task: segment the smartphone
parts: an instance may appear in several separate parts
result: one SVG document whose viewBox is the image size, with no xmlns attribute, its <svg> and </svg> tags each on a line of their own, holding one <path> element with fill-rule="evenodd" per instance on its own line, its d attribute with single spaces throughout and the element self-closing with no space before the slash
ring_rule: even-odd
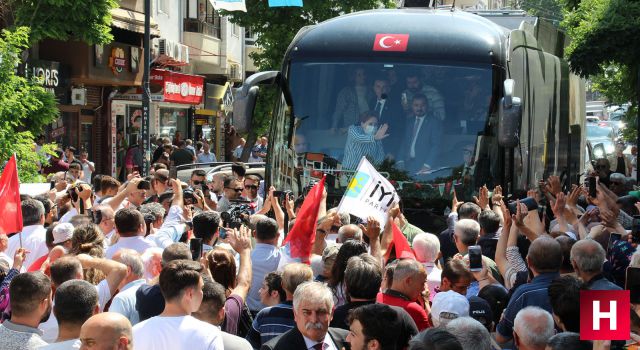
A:
<svg viewBox="0 0 640 350">
<path fill-rule="evenodd" d="M 588 185 L 589 197 L 594 198 L 598 197 L 597 196 L 596 185 L 596 178 L 594 177 L 589 177 L 588 180 Z"/>
<path fill-rule="evenodd" d="M 528 211 L 536 210 L 538 209 L 538 205 L 535 199 L 530 197 L 528 197 L 521 200 L 520 199 L 520 203 L 525 204 L 527 208 Z M 516 214 L 517 212 L 517 201 L 512 201 L 508 203 L 508 208 L 511 214 Z"/>
<path fill-rule="evenodd" d="M 640 215 L 635 215 L 633 216 L 632 225 L 632 239 L 633 243 L 640 243 Z"/>
<path fill-rule="evenodd" d="M 473 272 L 477 272 L 482 270 L 482 256 L 481 247 L 477 245 L 473 246 L 470 246 L 468 251 L 469 265 L 471 271 Z"/>
<path fill-rule="evenodd" d="M 630 291 L 630 301 L 635 304 L 640 303 L 640 267 L 628 267 L 626 271 L 625 289 Z"/>
<path fill-rule="evenodd" d="M 465 194 L 464 185 L 462 184 L 455 184 L 454 187 L 455 194 L 458 201 L 464 201 L 465 199 Z"/>
<path fill-rule="evenodd" d="M 50 181 L 50 189 L 53 189 L 54 188 L 56 183 L 55 180 L 51 180 L 53 181 Z"/>
<path fill-rule="evenodd" d="M 202 256 L 203 248 L 203 242 L 201 238 L 192 238 L 190 241 L 190 248 L 192 255 L 192 259 L 195 261 L 199 261 Z"/>
<path fill-rule="evenodd" d="M 223 240 L 227 238 L 227 229 L 223 227 L 220 227 L 219 230 L 219 235 L 220 239 L 224 239 Z"/>
</svg>

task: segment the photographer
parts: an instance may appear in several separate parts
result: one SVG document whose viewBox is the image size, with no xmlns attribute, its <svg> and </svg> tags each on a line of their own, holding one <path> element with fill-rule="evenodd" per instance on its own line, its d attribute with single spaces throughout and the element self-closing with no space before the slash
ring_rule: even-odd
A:
<svg viewBox="0 0 640 350">
<path fill-rule="evenodd" d="M 224 180 L 224 184 L 223 197 L 218 201 L 217 210 L 219 212 L 225 212 L 229 210 L 231 206 L 231 201 L 242 199 L 241 195 L 244 189 L 243 182 L 233 177 L 226 177 Z"/>
<path fill-rule="evenodd" d="M 178 179 L 171 179 L 170 182 L 173 192 L 173 198 L 168 212 L 163 224 L 156 234 L 149 237 L 155 240 L 158 247 L 165 248 L 173 243 L 178 242 L 186 230 L 185 209 L 182 185 L 181 181 Z"/>
<path fill-rule="evenodd" d="M 205 171 L 201 169 L 196 169 L 192 172 L 189 184 L 190 186 L 203 201 L 200 205 L 201 207 L 205 206 L 214 210 L 216 209 L 217 205 L 216 201 L 212 200 L 211 192 L 207 184 Z M 204 210 L 209 210 L 207 209 L 201 208 Z"/>
<path fill-rule="evenodd" d="M 71 218 L 77 215 L 86 215 L 90 212 L 92 205 L 94 197 L 91 187 L 87 184 L 82 183 L 78 183 L 67 190 L 67 195 L 70 200 L 73 209 L 70 210 L 61 217 L 59 221 L 61 223 L 69 222 Z"/>
</svg>

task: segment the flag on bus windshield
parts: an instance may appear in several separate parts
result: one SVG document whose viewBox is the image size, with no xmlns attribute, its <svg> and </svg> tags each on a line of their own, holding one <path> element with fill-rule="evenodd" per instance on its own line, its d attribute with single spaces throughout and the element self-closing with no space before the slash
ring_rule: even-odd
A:
<svg viewBox="0 0 640 350">
<path fill-rule="evenodd" d="M 382 230 L 387 222 L 387 213 L 389 209 L 399 202 L 399 197 L 393 185 L 375 169 L 373 165 L 363 156 L 358 167 L 350 182 L 346 191 L 341 200 L 338 210 L 340 213 L 345 212 L 365 220 L 370 216 L 375 217 L 380 223 Z"/>
<path fill-rule="evenodd" d="M 269 0 L 268 3 L 269 3 L 269 7 L 280 7 L 293 6 L 302 7 L 303 5 L 303 1 L 301 0 Z"/>
<path fill-rule="evenodd" d="M 217 10 L 238 11 L 247 12 L 245 0 L 209 0 L 214 8 Z"/>
<path fill-rule="evenodd" d="M 22 217 L 17 166 L 15 155 L 13 155 L 7 163 L 0 178 L 0 206 L 2 215 L 0 215 L 0 233 L 8 234 L 22 231 L 23 226 Z"/>
</svg>

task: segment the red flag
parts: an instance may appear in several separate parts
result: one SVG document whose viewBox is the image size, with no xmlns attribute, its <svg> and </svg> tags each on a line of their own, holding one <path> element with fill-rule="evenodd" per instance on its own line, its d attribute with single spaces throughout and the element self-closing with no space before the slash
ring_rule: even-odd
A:
<svg viewBox="0 0 640 350">
<path fill-rule="evenodd" d="M 312 247 L 315 240 L 315 231 L 318 217 L 318 213 L 324 191 L 325 177 L 323 177 L 309 192 L 304 201 L 297 216 L 293 227 L 282 244 L 290 243 L 290 254 L 292 258 L 301 258 L 305 261 L 310 256 Z"/>
<path fill-rule="evenodd" d="M 407 51 L 407 47 L 409 39 L 409 34 L 377 34 L 374 42 L 373 51 L 386 51 L 403 52 Z"/>
<path fill-rule="evenodd" d="M 19 189 L 19 185 L 17 169 L 15 156 L 14 154 L 7 163 L 0 178 L 0 233 L 8 234 L 22 231 L 23 225 Z"/>
<path fill-rule="evenodd" d="M 390 246 L 387 250 L 385 256 L 385 261 L 388 261 L 391 255 L 392 247 L 395 254 L 396 259 L 415 259 L 415 256 L 410 245 L 408 241 L 404 235 L 394 222 L 392 222 L 392 228 L 393 240 Z"/>
</svg>

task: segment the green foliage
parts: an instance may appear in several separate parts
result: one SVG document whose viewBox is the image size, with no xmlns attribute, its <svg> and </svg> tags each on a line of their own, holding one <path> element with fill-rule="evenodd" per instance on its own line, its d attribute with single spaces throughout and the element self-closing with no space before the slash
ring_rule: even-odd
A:
<svg viewBox="0 0 640 350">
<path fill-rule="evenodd" d="M 33 152 L 34 136 L 40 134 L 46 125 L 56 120 L 59 114 L 54 96 L 48 92 L 36 82 L 17 75 L 15 68 L 20 62 L 21 52 L 28 47 L 29 39 L 29 28 L 20 27 L 13 31 L 3 30 L 0 39 L 0 83 L 0 162 L 4 162 L 13 154 L 17 154 L 19 173 L 22 181 L 32 181 L 37 179 L 37 162 L 45 160 Z M 45 147 L 45 151 L 50 148 Z"/>
<path fill-rule="evenodd" d="M 315 24 L 340 15 L 363 10 L 395 6 L 393 0 L 304 0 L 304 7 L 286 7 L 270 8 L 266 0 L 246 0 L 246 6 L 250 10 L 246 13 L 221 11 L 223 15 L 229 16 L 232 22 L 236 23 L 250 30 L 257 35 L 256 45 L 260 47 L 263 51 L 252 54 L 252 58 L 261 71 L 278 69 L 288 46 L 296 34 L 302 27 Z"/>
<path fill-rule="evenodd" d="M 558 27 L 563 18 L 563 5 L 562 0 L 521 0 L 520 3 L 520 7 L 531 15 L 546 19 L 551 21 Z"/>
<path fill-rule="evenodd" d="M 610 64 L 614 63 L 623 66 L 635 67 L 640 61 L 640 42 L 636 39 L 640 38 L 640 2 L 636 0 L 582 0 L 575 10 L 566 11 L 562 24 L 572 41 L 565 51 L 573 71 L 584 77 L 600 73 Z"/>
<path fill-rule="evenodd" d="M 42 39 L 49 38 L 60 40 L 80 40 L 90 44 L 103 43 L 108 43 L 113 40 L 110 28 L 111 20 L 110 10 L 118 7 L 118 0 L 90 0 L 86 1 L 70 0 L 13 0 L 11 2 L 15 16 L 15 26 L 25 26 L 31 28 L 31 39 L 33 43 Z"/>
</svg>

